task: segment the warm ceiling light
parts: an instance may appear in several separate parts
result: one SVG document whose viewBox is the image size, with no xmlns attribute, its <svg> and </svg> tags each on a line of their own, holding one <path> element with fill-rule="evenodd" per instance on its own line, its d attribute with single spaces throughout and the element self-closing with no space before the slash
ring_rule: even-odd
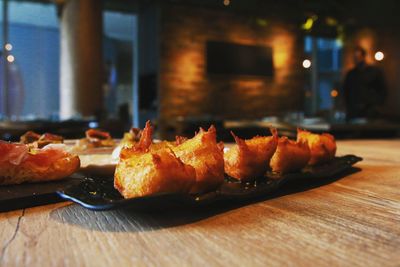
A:
<svg viewBox="0 0 400 267">
<path fill-rule="evenodd" d="M 6 43 L 8 44 L 5 44 L 5 50 L 10 51 L 11 51 L 13 47 L 10 43 Z"/>
<path fill-rule="evenodd" d="M 375 60 L 380 61 L 384 59 L 384 53 L 380 51 L 379 51 L 377 52 L 376 52 L 374 56 L 375 58 Z"/>
<path fill-rule="evenodd" d="M 302 25 L 302 29 L 308 31 L 312 29 L 314 23 L 318 18 L 318 16 L 316 15 L 314 15 L 308 18 L 307 19 Z"/>
<path fill-rule="evenodd" d="M 311 67 L 311 61 L 309 59 L 305 59 L 302 63 L 302 66 L 307 69 Z"/>
<path fill-rule="evenodd" d="M 332 26 L 337 26 L 338 24 L 338 22 L 335 18 L 331 17 L 329 17 L 329 16 L 325 18 L 325 21 L 327 25 Z"/>
<path fill-rule="evenodd" d="M 13 55 L 8 55 L 7 57 L 7 61 L 11 63 L 14 62 L 15 59 Z"/>
<path fill-rule="evenodd" d="M 263 26 L 264 27 L 268 25 L 268 21 L 265 19 L 261 18 L 257 18 L 256 21 L 259 26 Z"/>
<path fill-rule="evenodd" d="M 224 0 L 223 3 L 225 6 L 231 5 L 230 4 L 230 0 Z"/>
<path fill-rule="evenodd" d="M 312 27 L 314 22 L 312 18 L 308 18 L 304 24 L 302 25 L 302 29 L 307 30 L 311 30 Z"/>
<path fill-rule="evenodd" d="M 337 97 L 339 93 L 338 94 L 338 90 L 334 89 L 333 89 L 330 94 L 331 94 L 332 99 L 333 98 L 336 98 Z"/>
</svg>

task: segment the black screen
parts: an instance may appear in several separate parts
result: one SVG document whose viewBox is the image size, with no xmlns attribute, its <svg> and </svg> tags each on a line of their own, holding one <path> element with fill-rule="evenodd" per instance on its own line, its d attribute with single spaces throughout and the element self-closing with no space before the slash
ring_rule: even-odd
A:
<svg viewBox="0 0 400 267">
<path fill-rule="evenodd" d="M 209 41 L 206 48 L 207 60 L 207 74 L 243 75 L 266 76 L 273 76 L 272 48 L 265 46 L 242 45 L 222 42 Z"/>
</svg>

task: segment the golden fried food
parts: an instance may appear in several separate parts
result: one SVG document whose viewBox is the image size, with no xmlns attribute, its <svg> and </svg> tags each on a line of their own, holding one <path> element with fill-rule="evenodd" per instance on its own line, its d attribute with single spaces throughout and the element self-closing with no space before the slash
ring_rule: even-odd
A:
<svg viewBox="0 0 400 267">
<path fill-rule="evenodd" d="M 61 136 L 53 134 L 47 133 L 45 133 L 41 135 L 36 133 L 32 131 L 29 131 L 20 137 L 20 143 L 24 144 L 28 144 L 33 147 L 39 148 L 43 148 L 45 146 L 49 144 L 61 144 L 64 142 L 64 138 Z"/>
<path fill-rule="evenodd" d="M 0 141 L 0 185 L 17 184 L 25 182 L 41 182 L 61 179 L 70 175 L 79 169 L 80 161 L 78 156 L 70 154 L 63 150 L 62 145 L 49 145 L 41 149 L 37 148 L 33 148 L 25 144 L 17 144 Z"/>
<path fill-rule="evenodd" d="M 193 138 L 185 140 L 181 138 L 177 138 L 176 146 L 171 146 L 172 149 L 177 157 L 184 163 L 194 167 L 196 174 L 196 182 L 191 189 L 189 193 L 199 193 L 213 190 L 223 183 L 224 179 L 224 168 L 223 149 L 223 145 L 217 143 L 216 138 L 216 130 L 214 126 L 212 126 L 206 131 L 200 128 L 200 131 Z"/>
<path fill-rule="evenodd" d="M 131 147 L 137 143 L 139 141 L 142 134 L 142 130 L 141 129 L 132 127 L 129 132 L 125 133 L 124 133 L 123 137 L 116 147 L 114 149 L 111 156 L 113 160 L 118 160 L 121 150 L 125 147 Z"/>
<path fill-rule="evenodd" d="M 130 146 L 134 145 L 135 143 L 139 141 L 142 134 L 142 130 L 138 128 L 133 127 L 128 131 L 130 132 L 125 133 L 120 143 L 119 142 L 119 146 L 123 147 L 127 145 Z"/>
<path fill-rule="evenodd" d="M 111 148 L 115 146 L 116 144 L 112 137 L 111 136 L 108 132 L 102 131 L 95 129 L 90 129 L 85 132 L 86 137 L 78 140 L 73 148 L 73 151 L 77 151 L 77 152 L 95 148 Z"/>
<path fill-rule="evenodd" d="M 243 181 L 247 181 L 264 175 L 269 168 L 270 161 L 277 147 L 278 139 L 277 131 L 271 128 L 272 136 L 258 136 L 251 138 L 253 139 L 245 140 L 241 139 L 232 133 L 235 140 L 236 144 L 225 153 L 224 152 L 225 172 L 232 177 Z"/>
<path fill-rule="evenodd" d="M 290 140 L 286 137 L 280 137 L 278 143 L 277 148 L 270 162 L 270 166 L 273 172 L 286 173 L 299 171 L 306 166 L 310 158 L 310 150 L 308 146 L 305 142 L 298 142 Z"/>
<path fill-rule="evenodd" d="M 120 160 L 116 167 L 114 178 L 114 187 L 126 198 L 139 197 L 159 193 L 176 193 L 180 192 L 185 193 L 189 191 L 195 181 L 196 174 L 194 168 L 189 165 L 184 164 L 179 158 L 175 156 L 174 152 L 167 146 L 152 147 L 152 129 L 148 121 L 142 135 L 140 141 L 131 147 L 124 147 L 120 154 Z"/>
<path fill-rule="evenodd" d="M 336 145 L 335 138 L 331 135 L 326 133 L 320 134 L 315 134 L 304 130 L 298 129 L 297 137 L 297 141 L 306 143 L 309 147 L 311 152 L 311 157 L 308 163 L 310 165 L 315 165 L 327 162 L 335 157 L 336 151 Z"/>
</svg>

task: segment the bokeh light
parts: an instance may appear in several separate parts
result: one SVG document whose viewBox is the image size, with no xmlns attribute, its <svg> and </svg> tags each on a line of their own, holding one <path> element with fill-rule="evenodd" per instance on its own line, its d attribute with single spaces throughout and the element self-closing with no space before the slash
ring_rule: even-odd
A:
<svg viewBox="0 0 400 267">
<path fill-rule="evenodd" d="M 11 51 L 13 47 L 10 43 L 6 43 L 8 44 L 5 44 L 5 50 L 10 51 Z"/>
<path fill-rule="evenodd" d="M 8 55 L 7 57 L 7 61 L 11 63 L 14 62 L 15 59 L 13 55 Z"/>
<path fill-rule="evenodd" d="M 378 51 L 377 53 L 376 51 L 374 58 L 375 56 L 375 60 L 380 61 L 384 59 L 384 53 L 380 51 Z"/>
<path fill-rule="evenodd" d="M 302 64 L 303 67 L 307 69 L 311 67 L 311 61 L 309 59 L 305 59 Z"/>
</svg>

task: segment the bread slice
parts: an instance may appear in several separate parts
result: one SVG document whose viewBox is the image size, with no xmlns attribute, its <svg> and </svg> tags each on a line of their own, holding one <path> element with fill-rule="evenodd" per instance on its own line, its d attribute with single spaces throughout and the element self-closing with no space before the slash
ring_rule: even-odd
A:
<svg viewBox="0 0 400 267">
<path fill-rule="evenodd" d="M 61 145 L 49 145 L 41 149 L 34 149 L 24 144 L 17 144 L 0 141 L 0 185 L 18 184 L 26 182 L 42 182 L 62 179 L 70 175 L 79 169 L 80 163 L 79 157 L 71 154 L 62 149 Z"/>
</svg>

